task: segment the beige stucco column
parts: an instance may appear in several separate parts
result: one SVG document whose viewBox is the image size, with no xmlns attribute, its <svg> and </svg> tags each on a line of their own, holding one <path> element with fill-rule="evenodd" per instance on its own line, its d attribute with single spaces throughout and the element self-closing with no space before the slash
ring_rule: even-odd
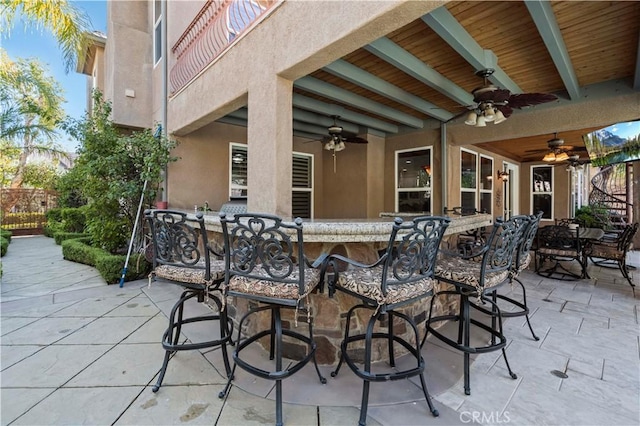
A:
<svg viewBox="0 0 640 426">
<path fill-rule="evenodd" d="M 291 192 L 292 172 L 292 96 L 293 82 L 274 75 L 261 75 L 257 66 L 255 76 L 250 85 L 248 93 L 248 194 L 247 207 L 250 212 L 259 212 L 275 214 L 285 218 L 291 218 L 292 196 Z"/>
<path fill-rule="evenodd" d="M 379 217 L 379 213 L 385 211 L 384 206 L 384 173 L 385 139 L 368 133 L 366 137 L 369 142 L 367 145 L 367 162 L 366 166 L 367 180 L 367 218 L 375 218 Z"/>
</svg>

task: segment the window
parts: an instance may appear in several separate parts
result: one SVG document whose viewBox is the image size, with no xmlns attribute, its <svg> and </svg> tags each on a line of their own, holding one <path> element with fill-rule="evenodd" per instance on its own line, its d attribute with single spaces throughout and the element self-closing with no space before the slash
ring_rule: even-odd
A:
<svg viewBox="0 0 640 426">
<path fill-rule="evenodd" d="M 162 0 L 154 0 L 154 65 L 156 65 L 162 58 Z"/>
<path fill-rule="evenodd" d="M 472 212 L 477 210 L 491 214 L 493 202 L 493 158 L 464 149 L 461 149 L 461 172 L 460 176 L 461 200 L 461 206 L 463 210 Z"/>
<path fill-rule="evenodd" d="M 313 158 L 310 154 L 294 153 L 293 158 L 292 185 L 292 217 L 312 218 L 313 192 L 313 172 L 312 163 Z"/>
<path fill-rule="evenodd" d="M 247 146 L 245 145 L 236 144 L 232 143 L 230 147 L 231 148 L 230 163 L 230 169 L 231 173 L 230 180 L 230 198 L 247 197 L 247 173 L 248 165 Z"/>
<path fill-rule="evenodd" d="M 474 152 L 461 149 L 461 165 L 460 169 L 461 173 L 460 178 L 461 195 L 460 197 L 462 210 L 473 211 L 477 209 L 477 200 L 478 188 L 477 181 L 478 169 L 477 164 L 478 158 L 478 154 Z"/>
<path fill-rule="evenodd" d="M 480 211 L 492 214 L 493 194 L 493 181 L 494 177 L 493 170 L 493 159 L 484 155 L 480 155 L 480 177 L 479 181 L 480 201 Z"/>
<path fill-rule="evenodd" d="M 543 212 L 542 219 L 553 219 L 553 166 L 532 166 L 531 169 L 532 182 L 531 187 L 532 199 L 531 197 L 532 214 L 541 211 Z"/>
<path fill-rule="evenodd" d="M 308 154 L 300 153 L 293 153 L 292 188 L 292 217 L 313 218 L 313 156 Z M 247 146 L 243 144 L 230 143 L 230 198 L 247 197 L 248 193 L 247 188 L 247 177 L 248 163 Z"/>
<path fill-rule="evenodd" d="M 432 206 L 431 198 L 432 192 L 432 152 L 431 148 L 421 148 L 417 149 L 396 151 L 396 212 L 431 212 Z"/>
</svg>

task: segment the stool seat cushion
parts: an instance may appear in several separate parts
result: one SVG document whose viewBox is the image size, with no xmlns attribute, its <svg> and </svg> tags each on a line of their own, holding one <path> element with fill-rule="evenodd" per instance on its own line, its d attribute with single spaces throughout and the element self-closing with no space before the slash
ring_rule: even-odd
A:
<svg viewBox="0 0 640 426">
<path fill-rule="evenodd" d="M 444 256 L 439 258 L 436 264 L 435 272 L 436 278 L 439 278 L 463 284 L 475 288 L 479 291 L 499 285 L 507 279 L 509 271 L 507 270 L 486 273 L 484 279 L 484 286 L 481 285 L 480 279 L 482 263 L 476 261 L 463 259 L 458 257 L 448 256 Z"/>
<path fill-rule="evenodd" d="M 173 281 L 194 284 L 206 284 L 205 277 L 205 264 L 203 260 L 195 265 L 195 268 L 171 265 L 157 265 L 153 272 L 157 277 Z M 224 261 L 211 259 L 210 265 L 211 280 L 216 281 L 223 280 L 225 275 L 225 266 Z"/>
<path fill-rule="evenodd" d="M 531 254 L 529 253 L 527 253 L 521 261 L 521 263 L 517 269 L 517 273 L 519 273 L 528 268 L 531 262 Z"/>
<path fill-rule="evenodd" d="M 395 285 L 387 285 L 387 295 L 383 294 L 381 289 L 382 271 L 382 266 L 371 268 L 357 268 L 339 273 L 337 284 L 341 287 L 346 290 L 365 297 L 377 301 L 379 305 L 385 304 L 389 305 L 406 301 L 427 294 L 433 290 L 436 280 L 429 277 L 422 278 L 417 281 Z"/>
<path fill-rule="evenodd" d="M 257 279 L 244 276 L 232 276 L 228 285 L 228 290 L 246 294 L 263 296 L 281 299 L 299 300 L 312 292 L 319 283 L 319 270 L 312 268 L 305 268 L 304 273 L 304 289 L 300 292 L 298 283 L 273 281 L 273 277 L 264 272 L 264 279 Z M 299 274 L 297 268 L 285 279 L 295 281 L 299 280 Z M 257 268 L 251 273 L 256 274 L 261 274 L 262 269 Z"/>
</svg>

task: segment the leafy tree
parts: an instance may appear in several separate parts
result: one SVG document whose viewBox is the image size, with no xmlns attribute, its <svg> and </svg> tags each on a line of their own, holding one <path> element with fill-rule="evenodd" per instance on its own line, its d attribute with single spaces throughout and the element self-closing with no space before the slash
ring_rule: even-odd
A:
<svg viewBox="0 0 640 426">
<path fill-rule="evenodd" d="M 10 157 L 18 150 L 19 154 L 14 167 L 10 184 L 10 188 L 17 188 L 22 186 L 24 179 L 24 172 L 29 155 L 35 152 L 43 152 L 59 156 L 67 155 L 53 143 L 53 138 L 56 134 L 56 127 L 61 121 L 64 116 L 62 105 L 64 100 L 60 94 L 62 90 L 58 83 L 48 74 L 43 66 L 35 59 L 19 59 L 13 62 L 4 50 L 0 50 L 0 143 L 4 154 Z M 8 165 L 3 170 L 3 178 L 7 177 Z"/>
<path fill-rule="evenodd" d="M 80 184 L 83 196 L 87 197 L 87 229 L 92 238 L 93 244 L 114 253 L 125 250 L 134 225 L 144 181 L 148 181 L 147 189 L 145 193 L 145 204 L 149 206 L 156 196 L 157 188 L 161 180 L 161 172 L 172 159 L 169 152 L 174 148 L 175 143 L 163 137 L 156 137 L 149 129 L 125 135 L 110 120 L 111 104 L 103 100 L 101 92 L 94 92 L 94 112 L 81 120 L 72 120 L 66 128 L 80 143 L 79 154 L 74 167 L 83 178 Z"/>
<path fill-rule="evenodd" d="M 53 190 L 55 187 L 57 182 L 60 177 L 60 172 L 53 164 L 42 162 L 28 163 L 24 169 L 24 184 L 26 186 L 48 190 Z"/>
<path fill-rule="evenodd" d="M 78 57 L 85 53 L 89 41 L 85 34 L 90 31 L 91 24 L 88 15 L 81 9 L 64 0 L 0 0 L 0 35 L 9 33 L 17 17 L 22 17 L 22 21 L 28 26 L 47 29 L 55 36 L 62 51 L 66 70 L 68 72 L 74 69 Z"/>
</svg>

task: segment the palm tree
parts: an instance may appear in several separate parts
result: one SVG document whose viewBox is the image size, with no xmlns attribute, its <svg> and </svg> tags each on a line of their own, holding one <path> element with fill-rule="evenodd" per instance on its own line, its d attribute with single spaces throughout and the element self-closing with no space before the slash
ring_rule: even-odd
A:
<svg viewBox="0 0 640 426">
<path fill-rule="evenodd" d="M 4 50 L 0 50 L 0 138 L 1 146 L 9 151 L 18 149 L 19 153 L 15 173 L 11 181 L 10 188 L 21 187 L 23 180 L 24 170 L 29 154 L 36 152 L 47 152 L 59 156 L 63 154 L 52 142 L 56 127 L 64 117 L 62 106 L 63 99 L 60 86 L 46 71 L 40 63 L 34 59 L 12 61 Z"/>
<path fill-rule="evenodd" d="M 0 0 L 0 33 L 9 33 L 16 17 L 21 16 L 27 25 L 50 30 L 56 38 L 62 51 L 66 71 L 68 72 L 74 69 L 78 57 L 84 54 L 88 45 L 88 39 L 86 34 L 90 33 L 90 19 L 86 13 L 66 0 Z"/>
</svg>

